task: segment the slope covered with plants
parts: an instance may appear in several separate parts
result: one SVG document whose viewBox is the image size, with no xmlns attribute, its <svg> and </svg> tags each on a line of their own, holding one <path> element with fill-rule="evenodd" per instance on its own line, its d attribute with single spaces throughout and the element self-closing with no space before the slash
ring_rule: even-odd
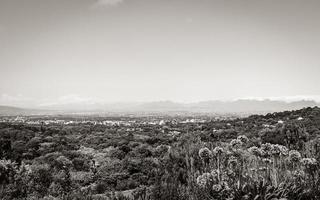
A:
<svg viewBox="0 0 320 200">
<path fill-rule="evenodd" d="M 161 123 L 146 123 L 154 119 L 132 117 L 120 118 L 127 123 L 109 125 L 100 123 L 62 124 L 14 122 L 0 122 L 0 199 L 143 199 L 204 200 L 208 199 L 261 200 L 295 200 L 320 199 L 320 109 L 315 107 L 298 110 L 264 115 L 255 115 L 245 118 L 216 120 L 208 117 L 199 121 L 185 121 L 185 117 L 162 117 Z M 97 118 L 96 121 L 102 121 L 107 119 Z M 55 120 L 60 118 L 56 115 Z"/>
</svg>

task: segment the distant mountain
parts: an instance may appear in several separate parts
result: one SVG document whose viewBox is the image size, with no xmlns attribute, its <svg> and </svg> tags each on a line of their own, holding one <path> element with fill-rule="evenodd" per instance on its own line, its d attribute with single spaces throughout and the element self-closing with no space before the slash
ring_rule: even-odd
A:
<svg viewBox="0 0 320 200">
<path fill-rule="evenodd" d="M 319 103 L 312 101 L 306 101 L 306 100 L 291 102 L 289 103 L 284 101 L 266 100 L 244 100 L 228 101 L 206 101 L 194 103 L 180 103 L 169 101 L 148 102 L 136 103 L 125 103 L 103 104 L 91 104 L 87 106 L 83 105 L 81 110 L 84 111 L 111 112 L 158 112 L 162 113 L 171 112 L 179 113 L 180 112 L 203 113 L 246 113 L 251 114 L 273 112 L 278 112 L 288 110 L 294 110 L 303 108 L 308 107 L 319 106 Z M 72 108 L 72 106 L 68 106 L 67 108 Z M 67 110 L 65 109 L 61 108 L 63 110 Z"/>
<path fill-rule="evenodd" d="M 226 102 L 220 101 L 211 101 L 195 103 L 190 105 L 191 110 L 196 111 L 203 112 L 207 112 L 230 113 L 237 113 L 241 112 L 241 113 L 245 112 L 247 113 L 276 112 L 288 110 L 293 110 L 300 109 L 306 107 L 311 107 L 319 105 L 316 101 L 305 101 L 305 100 L 293 102 L 288 103 L 283 101 L 263 100 L 238 100 L 236 101 L 230 101 Z"/>
<path fill-rule="evenodd" d="M 1 106 L 0 104 L 0 116 L 8 116 L 25 115 L 40 115 L 53 114 L 58 113 L 58 111 L 54 111 L 38 109 L 34 109 L 22 108 L 10 106 Z"/>
<path fill-rule="evenodd" d="M 16 107 L 8 106 L 0 106 L 0 115 L 19 115 L 23 113 L 26 113 L 27 111 L 27 109 L 20 108 Z"/>
<path fill-rule="evenodd" d="M 79 113 L 88 114 L 101 114 L 111 112 L 120 112 L 124 113 L 128 112 L 133 113 L 131 112 L 141 113 L 139 112 L 150 113 L 156 112 L 159 113 L 183 113 L 187 112 L 192 113 L 212 113 L 217 114 L 234 113 L 261 114 L 271 112 L 279 112 L 289 110 L 295 110 L 307 107 L 320 106 L 320 104 L 314 101 L 305 100 L 290 102 L 270 100 L 255 100 L 241 99 L 243 100 L 229 101 L 206 101 L 194 103 L 180 103 L 169 101 L 148 102 L 138 103 L 113 103 L 105 104 L 101 103 L 85 105 L 79 104 L 57 105 L 53 107 L 41 107 L 41 109 L 28 109 L 6 106 L 0 106 L 0 115 L 26 115 L 49 114 L 75 114 Z"/>
<path fill-rule="evenodd" d="M 207 113 L 260 113 L 275 112 L 280 111 L 302 109 L 300 108 L 318 106 L 320 104 L 314 101 L 309 101 L 301 100 L 303 101 L 290 102 L 266 100 L 237 100 L 235 101 L 209 101 L 194 103 L 190 103 L 186 104 L 182 103 L 178 103 L 167 101 L 161 102 L 143 103 L 135 108 L 138 111 L 159 111 L 163 112 L 176 111 L 194 112 Z"/>
</svg>

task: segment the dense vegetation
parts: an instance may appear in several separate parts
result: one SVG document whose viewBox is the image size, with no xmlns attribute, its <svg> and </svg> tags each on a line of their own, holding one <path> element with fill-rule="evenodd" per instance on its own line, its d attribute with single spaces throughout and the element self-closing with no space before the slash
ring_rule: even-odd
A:
<svg viewBox="0 0 320 200">
<path fill-rule="evenodd" d="M 162 124 L 134 123 L 129 126 L 119 125 L 83 124 L 79 125 L 69 124 L 52 124 L 0 123 L 0 199 L 155 199 L 178 200 L 182 199 L 203 200 L 209 199 L 262 200 L 297 200 L 320 199 L 320 108 L 315 107 L 292 111 L 263 115 L 254 115 L 249 117 L 230 120 L 208 120 L 204 122 L 179 123 L 171 118 Z M 130 118 L 126 120 L 140 120 Z"/>
</svg>

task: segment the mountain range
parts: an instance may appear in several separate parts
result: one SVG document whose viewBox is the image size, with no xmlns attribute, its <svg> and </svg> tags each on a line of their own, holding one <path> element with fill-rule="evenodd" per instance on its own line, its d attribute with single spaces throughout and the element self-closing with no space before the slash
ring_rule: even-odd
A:
<svg viewBox="0 0 320 200">
<path fill-rule="evenodd" d="M 303 100 L 290 102 L 271 100 L 255 100 L 241 99 L 243 100 L 227 101 L 221 101 L 217 100 L 213 101 L 205 101 L 193 103 L 180 103 L 169 101 L 165 101 L 134 103 L 107 103 L 83 104 L 85 105 L 77 104 L 71 104 L 73 103 L 52 106 L 32 108 L 22 108 L 10 106 L 0 106 L 0 115 L 33 115 L 56 114 L 75 114 L 80 113 L 101 114 L 113 112 L 128 113 L 186 113 L 184 112 L 193 113 L 215 114 L 236 113 L 245 113 L 250 114 L 274 112 L 300 109 L 306 107 L 320 106 L 318 102 L 310 100 Z"/>
</svg>

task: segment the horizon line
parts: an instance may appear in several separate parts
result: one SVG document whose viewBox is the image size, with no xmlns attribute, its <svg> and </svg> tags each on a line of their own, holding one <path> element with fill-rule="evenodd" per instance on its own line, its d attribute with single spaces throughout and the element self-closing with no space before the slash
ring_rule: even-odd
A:
<svg viewBox="0 0 320 200">
<path fill-rule="evenodd" d="M 54 104 L 42 104 L 26 105 L 8 104 L 0 103 L 0 106 L 13 107 L 27 109 L 47 109 L 49 108 L 70 105 L 79 105 L 77 106 L 84 105 L 95 105 L 99 104 L 103 105 L 126 104 L 136 104 L 161 103 L 166 103 L 164 102 L 170 103 L 187 105 L 208 102 L 214 102 L 231 103 L 239 101 L 252 101 L 261 102 L 266 101 L 286 103 L 287 104 L 299 102 L 313 102 L 317 104 L 320 104 L 320 99 L 316 98 L 294 98 L 288 97 L 284 98 L 278 97 L 244 97 L 246 98 L 224 99 L 218 99 L 204 100 L 188 102 L 184 101 L 164 100 L 142 101 L 117 101 L 109 102 L 105 101 L 87 102 L 80 102 L 74 101 L 62 103 L 63 102 L 58 102 Z"/>
</svg>

